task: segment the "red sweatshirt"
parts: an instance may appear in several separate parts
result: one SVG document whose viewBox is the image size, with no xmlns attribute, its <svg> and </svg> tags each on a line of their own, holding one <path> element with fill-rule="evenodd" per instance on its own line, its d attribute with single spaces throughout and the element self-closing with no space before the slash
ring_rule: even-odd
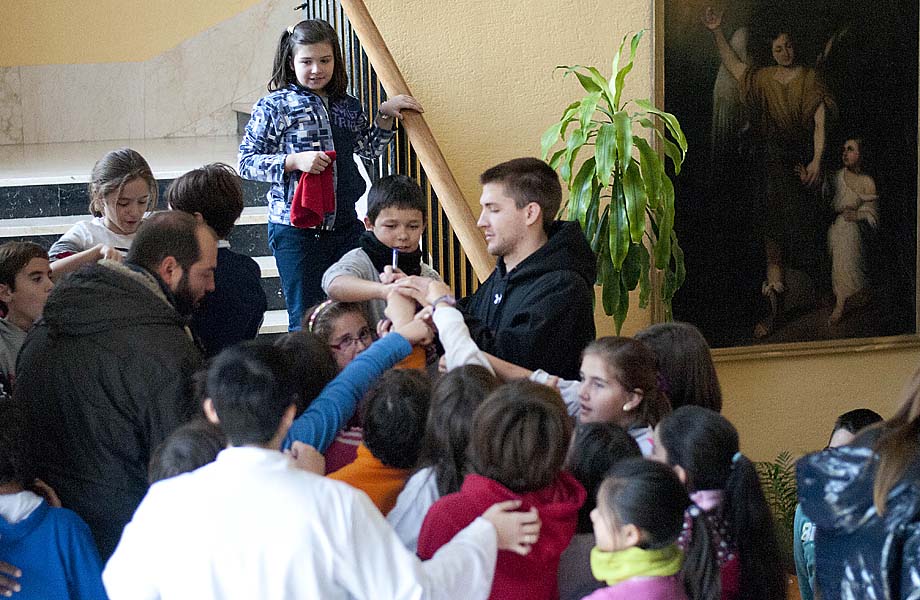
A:
<svg viewBox="0 0 920 600">
<path fill-rule="evenodd" d="M 466 477 L 459 492 L 444 496 L 431 507 L 423 523 L 418 540 L 418 555 L 423 560 L 429 560 L 439 548 L 493 504 L 506 500 L 522 499 L 522 512 L 536 506 L 542 525 L 539 539 L 528 556 L 521 556 L 509 551 L 499 551 L 490 600 L 516 599 L 551 600 L 558 597 L 557 574 L 561 554 L 568 546 L 576 528 L 578 512 L 586 497 L 586 492 L 579 482 L 566 472 L 562 472 L 549 486 L 533 492 L 517 494 L 493 480 L 474 474 Z"/>
</svg>

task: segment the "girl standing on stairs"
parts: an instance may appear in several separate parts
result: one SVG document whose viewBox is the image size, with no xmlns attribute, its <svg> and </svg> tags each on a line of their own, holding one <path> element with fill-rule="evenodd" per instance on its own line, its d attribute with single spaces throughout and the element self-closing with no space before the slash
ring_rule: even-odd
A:
<svg viewBox="0 0 920 600">
<path fill-rule="evenodd" d="M 155 208 L 158 191 L 157 183 L 147 162 L 138 152 L 129 148 L 121 148 L 107 153 L 93 167 L 89 187 L 91 220 L 78 222 L 51 246 L 49 251 L 52 273 L 55 278 L 102 259 L 121 260 L 127 252 L 146 213 Z"/>
<path fill-rule="evenodd" d="M 239 170 L 243 178 L 272 182 L 267 198 L 269 207 L 268 228 L 269 243 L 276 261 L 287 306 L 290 330 L 299 329 L 304 309 L 325 299 L 320 284 L 324 271 L 357 245 L 364 226 L 357 218 L 354 206 L 366 187 L 354 159 L 354 153 L 369 160 L 378 157 L 393 138 L 394 119 L 402 119 L 402 110 L 423 111 L 418 102 L 410 96 L 400 95 L 381 103 L 373 125 L 369 126 L 358 99 L 347 94 L 348 79 L 337 35 L 329 24 L 320 20 L 305 20 L 283 32 L 276 51 L 268 95 L 256 102 L 239 149 Z"/>
</svg>

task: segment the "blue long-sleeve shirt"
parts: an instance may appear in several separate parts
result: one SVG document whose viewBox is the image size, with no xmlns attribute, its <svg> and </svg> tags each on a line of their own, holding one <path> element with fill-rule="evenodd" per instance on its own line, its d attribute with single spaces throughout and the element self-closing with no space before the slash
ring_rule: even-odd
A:
<svg viewBox="0 0 920 600">
<path fill-rule="evenodd" d="M 382 373 L 391 368 L 412 352 L 412 346 L 405 338 L 396 333 L 391 333 L 373 344 L 358 356 L 332 381 L 323 390 L 299 418 L 295 420 L 288 432 L 282 445 L 283 450 L 290 448 L 295 440 L 314 446 L 320 452 L 325 452 L 339 431 L 354 413 L 358 402 Z"/>
</svg>

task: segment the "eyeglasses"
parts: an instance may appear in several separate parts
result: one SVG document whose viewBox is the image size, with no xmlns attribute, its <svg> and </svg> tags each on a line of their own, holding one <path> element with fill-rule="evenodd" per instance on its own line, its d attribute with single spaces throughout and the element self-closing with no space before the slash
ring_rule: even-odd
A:
<svg viewBox="0 0 920 600">
<path fill-rule="evenodd" d="M 365 347 L 369 345 L 373 340 L 373 333 L 371 329 L 367 327 L 360 329 L 357 337 L 352 337 L 351 335 L 347 335 L 340 340 L 337 344 L 329 344 L 329 346 L 332 350 L 341 352 L 346 351 L 357 345 L 359 342 L 364 344 Z"/>
</svg>

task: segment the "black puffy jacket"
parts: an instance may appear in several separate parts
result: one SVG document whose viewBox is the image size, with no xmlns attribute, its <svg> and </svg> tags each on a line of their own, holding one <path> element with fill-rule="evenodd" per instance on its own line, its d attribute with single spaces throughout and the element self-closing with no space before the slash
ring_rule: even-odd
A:
<svg viewBox="0 0 920 600">
<path fill-rule="evenodd" d="M 151 452 L 172 430 L 189 419 L 197 409 L 189 389 L 190 375 L 202 362 L 184 322 L 156 277 L 146 272 L 106 261 L 69 275 L 53 289 L 44 310 L 44 316 L 29 333 L 18 358 L 15 399 L 25 406 L 31 453 L 40 478 L 56 490 L 64 506 L 75 510 L 90 526 L 104 560 L 112 553 L 125 526 L 147 490 L 147 467 Z"/>
</svg>

